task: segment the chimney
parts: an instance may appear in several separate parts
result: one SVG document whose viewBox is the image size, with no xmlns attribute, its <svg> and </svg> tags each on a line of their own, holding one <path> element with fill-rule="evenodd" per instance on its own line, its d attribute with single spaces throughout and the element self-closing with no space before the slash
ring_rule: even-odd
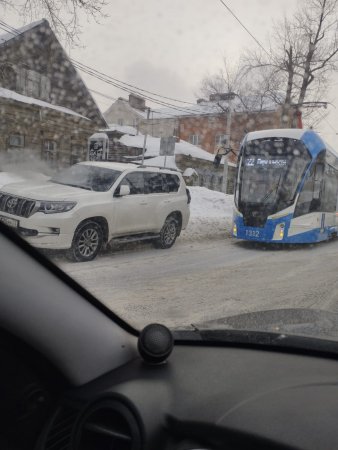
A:
<svg viewBox="0 0 338 450">
<path fill-rule="evenodd" d="M 145 99 L 141 97 L 134 94 L 129 94 L 129 102 L 130 106 L 136 109 L 143 111 L 146 109 L 145 103 Z"/>
</svg>

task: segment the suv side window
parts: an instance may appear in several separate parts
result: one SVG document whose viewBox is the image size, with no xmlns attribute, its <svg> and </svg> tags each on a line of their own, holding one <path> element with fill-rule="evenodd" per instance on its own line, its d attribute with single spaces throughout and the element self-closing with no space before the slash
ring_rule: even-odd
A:
<svg viewBox="0 0 338 450">
<path fill-rule="evenodd" d="M 145 189 L 145 193 L 149 194 L 154 193 L 164 193 L 166 192 L 164 188 L 163 181 L 163 174 L 154 172 L 145 172 L 144 175 Z"/>
<path fill-rule="evenodd" d="M 144 181 L 144 177 L 142 172 L 131 172 L 124 177 L 120 184 L 121 185 L 128 185 L 130 188 L 130 195 L 144 194 L 145 192 Z"/>
<path fill-rule="evenodd" d="M 162 174 L 163 180 L 163 184 L 165 192 L 177 192 L 179 188 L 180 184 L 180 180 L 178 176 L 177 175 L 167 174 Z"/>
</svg>

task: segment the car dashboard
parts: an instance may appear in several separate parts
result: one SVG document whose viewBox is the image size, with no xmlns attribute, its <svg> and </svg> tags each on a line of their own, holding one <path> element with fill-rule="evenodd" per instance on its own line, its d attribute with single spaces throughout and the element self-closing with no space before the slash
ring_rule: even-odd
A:
<svg viewBox="0 0 338 450">
<path fill-rule="evenodd" d="M 15 450 L 21 449 L 52 450 L 160 449 L 171 450 L 215 449 L 337 449 L 338 437 L 337 427 L 338 407 L 338 361 L 317 356 L 228 346 L 191 344 L 176 344 L 172 354 L 166 362 L 159 364 L 148 364 L 139 357 L 83 386 L 72 386 L 40 356 L 27 357 L 30 353 L 23 344 L 15 344 L 16 362 L 12 352 L 2 351 L 2 361 L 9 370 L 1 370 L 2 407 L 1 448 Z M 7 349 L 13 338 L 1 339 Z M 10 401 L 15 408 L 10 407 L 3 414 Z"/>
</svg>

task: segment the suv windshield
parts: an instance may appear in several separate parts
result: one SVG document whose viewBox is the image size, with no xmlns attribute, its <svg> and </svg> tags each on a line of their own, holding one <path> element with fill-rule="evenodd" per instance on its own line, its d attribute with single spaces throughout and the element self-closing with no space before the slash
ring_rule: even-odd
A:
<svg viewBox="0 0 338 450">
<path fill-rule="evenodd" d="M 101 192 L 107 191 L 110 189 L 121 173 L 120 171 L 93 166 L 77 164 L 78 165 L 73 166 L 62 171 L 49 180 L 54 183 L 66 185 L 79 188 Z"/>
</svg>

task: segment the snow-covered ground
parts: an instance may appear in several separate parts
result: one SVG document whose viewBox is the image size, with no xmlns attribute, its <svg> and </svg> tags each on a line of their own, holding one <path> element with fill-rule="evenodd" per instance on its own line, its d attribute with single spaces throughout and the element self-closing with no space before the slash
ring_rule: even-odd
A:
<svg viewBox="0 0 338 450">
<path fill-rule="evenodd" d="M 191 213 L 188 227 L 183 231 L 180 239 L 189 240 L 193 240 L 207 238 L 217 238 L 230 235 L 233 209 L 233 195 L 226 195 L 220 192 L 210 190 L 204 187 L 196 187 L 189 187 L 192 199 L 190 206 Z"/>
</svg>

